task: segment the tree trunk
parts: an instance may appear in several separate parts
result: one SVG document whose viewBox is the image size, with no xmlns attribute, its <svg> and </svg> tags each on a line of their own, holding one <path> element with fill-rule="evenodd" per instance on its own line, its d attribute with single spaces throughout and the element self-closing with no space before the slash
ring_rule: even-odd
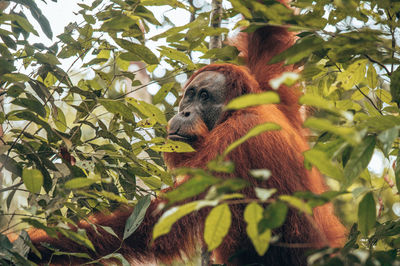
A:
<svg viewBox="0 0 400 266">
<path fill-rule="evenodd" d="M 211 26 L 214 28 L 219 28 L 221 27 L 222 13 L 223 9 L 222 8 L 222 0 L 213 0 L 212 2 L 211 21 Z M 221 34 L 216 36 L 212 36 L 210 37 L 209 48 L 210 50 L 216 48 L 221 48 L 222 46 L 222 38 Z M 216 61 L 212 59 L 211 62 L 212 62 Z"/>
</svg>

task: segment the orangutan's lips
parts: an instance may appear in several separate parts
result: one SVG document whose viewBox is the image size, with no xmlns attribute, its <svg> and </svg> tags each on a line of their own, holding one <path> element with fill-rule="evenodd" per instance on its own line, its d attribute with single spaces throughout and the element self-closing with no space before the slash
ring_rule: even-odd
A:
<svg viewBox="0 0 400 266">
<path fill-rule="evenodd" d="M 168 139 L 176 141 L 180 141 L 188 143 L 193 143 L 196 139 L 196 137 L 194 136 L 189 136 L 177 134 L 178 133 L 174 133 L 172 134 L 168 134 Z"/>
</svg>

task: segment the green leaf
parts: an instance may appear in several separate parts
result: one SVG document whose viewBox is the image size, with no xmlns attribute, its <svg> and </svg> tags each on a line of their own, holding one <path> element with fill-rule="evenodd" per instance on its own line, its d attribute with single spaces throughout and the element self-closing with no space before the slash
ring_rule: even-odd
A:
<svg viewBox="0 0 400 266">
<path fill-rule="evenodd" d="M 188 24 L 186 25 L 177 27 L 173 27 L 157 35 L 152 37 L 151 40 L 155 41 L 161 38 L 163 38 L 173 36 L 175 35 L 184 29 L 185 29 L 190 25 Z"/>
<path fill-rule="evenodd" d="M 361 59 L 363 60 L 358 60 L 351 64 L 346 70 L 339 73 L 337 77 L 337 80 L 345 90 L 348 90 L 352 88 L 356 85 L 365 80 L 366 64 L 367 66 L 368 60 L 366 59 Z"/>
<path fill-rule="evenodd" d="M 307 203 L 296 197 L 287 195 L 281 195 L 280 197 L 279 195 L 279 199 L 288 203 L 293 207 L 294 207 L 303 212 L 307 214 L 312 215 L 312 209 Z"/>
<path fill-rule="evenodd" d="M 52 65 L 56 65 L 61 64 L 55 55 L 48 53 L 44 54 L 40 53 L 35 53 L 34 57 L 41 63 L 46 64 Z"/>
<path fill-rule="evenodd" d="M 212 185 L 216 184 L 221 181 L 214 177 L 207 175 L 203 175 L 197 174 L 173 190 L 166 193 L 164 197 L 168 199 L 168 204 L 172 204 L 194 196 L 198 195 L 203 192 Z"/>
<path fill-rule="evenodd" d="M 142 222 L 145 216 L 147 210 L 150 205 L 151 201 L 150 193 L 140 199 L 139 200 L 136 205 L 133 211 L 127 220 L 125 224 L 123 239 L 124 240 L 131 236 L 136 230 Z"/>
<path fill-rule="evenodd" d="M 336 113 L 340 113 L 340 110 L 337 109 L 332 101 L 329 101 L 319 96 L 308 94 L 304 94 L 306 95 L 301 96 L 299 100 L 299 102 L 301 105 L 305 105 L 312 106 L 318 108 Z"/>
<path fill-rule="evenodd" d="M 354 145 L 359 143 L 361 141 L 359 133 L 352 127 L 343 127 L 335 125 L 329 120 L 320 118 L 310 117 L 304 122 L 304 126 L 315 130 L 326 131 L 330 132 L 339 136 L 343 137 L 345 140 Z"/>
<path fill-rule="evenodd" d="M 87 23 L 91 24 L 95 24 L 96 22 L 96 20 L 94 16 L 85 14 L 82 14 L 82 15 Z"/>
<path fill-rule="evenodd" d="M 79 228 L 77 232 L 74 232 L 74 231 L 61 228 L 57 228 L 57 230 L 59 230 L 61 234 L 77 243 L 86 247 L 94 251 L 95 251 L 95 249 L 92 243 L 88 238 L 84 230 Z"/>
<path fill-rule="evenodd" d="M 42 117 L 45 118 L 46 116 L 46 111 L 44 105 L 34 98 L 29 99 L 25 98 L 18 98 L 14 100 L 13 99 L 12 103 L 26 108 L 36 113 Z"/>
<path fill-rule="evenodd" d="M 286 217 L 288 210 L 288 206 L 284 203 L 280 201 L 275 201 L 267 206 L 263 213 L 263 217 L 261 221 L 259 222 L 258 227 L 259 232 L 263 232 L 268 229 L 274 229 L 279 227 L 282 226 L 286 219 Z"/>
<path fill-rule="evenodd" d="M 325 152 L 316 149 L 312 149 L 303 153 L 306 160 L 312 164 L 316 167 L 317 167 L 320 172 L 340 182 L 344 182 L 343 170 L 336 164 L 332 162 Z"/>
<path fill-rule="evenodd" d="M 126 98 L 125 98 L 127 102 L 134 106 L 137 109 L 144 115 L 148 118 L 153 118 L 157 120 L 161 125 L 166 125 L 167 123 L 164 113 L 154 105 L 147 103 L 143 101 L 140 101 L 134 98 L 128 97 Z"/>
<path fill-rule="evenodd" d="M 210 201 L 203 200 L 199 201 L 196 201 L 185 204 L 178 207 L 174 207 L 170 209 L 163 214 L 155 225 L 153 229 L 153 239 L 155 239 L 170 232 L 172 225 L 180 219 L 185 216 L 196 210 L 200 209 L 207 206 L 214 206 L 219 202 L 215 201 Z"/>
<path fill-rule="evenodd" d="M 397 190 L 400 191 L 400 157 L 398 154 L 397 156 L 394 170 L 395 172 L 395 177 Z"/>
<path fill-rule="evenodd" d="M 396 138 L 398 137 L 399 133 L 399 128 L 397 127 L 395 127 L 384 131 L 379 134 L 377 138 L 382 144 L 382 150 L 386 157 L 389 153 Z"/>
<path fill-rule="evenodd" d="M 159 62 L 158 58 L 155 55 L 150 49 L 145 46 L 141 44 L 132 43 L 132 42 L 122 39 L 114 38 L 114 39 L 118 45 L 132 53 L 137 56 L 145 62 L 149 64 L 158 64 Z"/>
<path fill-rule="evenodd" d="M 400 107 L 400 67 L 398 67 L 392 74 L 390 77 L 391 82 L 390 83 L 390 92 L 392 96 L 393 101 L 397 103 Z"/>
<path fill-rule="evenodd" d="M 231 223 L 231 213 L 228 204 L 222 204 L 213 208 L 206 218 L 204 232 L 204 239 L 208 247 L 208 251 L 211 251 L 217 248 L 222 242 L 224 238 L 227 234 L 229 230 Z"/>
<path fill-rule="evenodd" d="M 60 108 L 56 107 L 57 113 L 55 114 L 53 114 L 53 120 L 57 129 L 61 131 L 61 132 L 65 132 L 67 128 L 67 125 L 66 118 L 63 111 Z"/>
<path fill-rule="evenodd" d="M 74 189 L 86 187 L 91 185 L 95 183 L 96 181 L 92 179 L 84 178 L 75 178 L 70 180 L 65 183 L 65 187 L 68 189 Z"/>
<path fill-rule="evenodd" d="M 235 10 L 239 13 L 243 15 L 245 18 L 250 19 L 252 18 L 252 15 L 250 10 L 238 0 L 231 0 L 230 2 L 232 5 L 234 10 Z"/>
<path fill-rule="evenodd" d="M 368 87 L 373 89 L 377 87 L 378 83 L 378 77 L 375 68 L 371 63 L 368 68 L 367 75 L 367 79 Z"/>
<path fill-rule="evenodd" d="M 350 158 L 345 167 L 344 170 L 345 181 L 343 185 L 345 189 L 353 183 L 353 182 L 361 173 L 368 165 L 372 157 L 375 146 L 376 141 L 375 140 L 375 136 L 367 136 L 363 141 L 363 142 L 354 148 L 351 153 Z"/>
<path fill-rule="evenodd" d="M 50 72 L 48 72 L 46 77 L 44 81 L 42 82 L 48 87 L 49 87 L 53 85 L 57 82 L 57 78 Z"/>
<path fill-rule="evenodd" d="M 392 98 L 391 94 L 387 91 L 383 89 L 377 89 L 375 92 L 376 96 L 380 98 L 379 99 L 385 103 L 390 103 L 392 102 Z"/>
<path fill-rule="evenodd" d="M 63 256 L 63 255 L 67 256 L 71 256 L 79 258 L 83 258 L 91 260 L 93 259 L 86 253 L 67 252 L 58 251 L 54 251 L 56 252 L 52 253 L 53 256 Z"/>
<path fill-rule="evenodd" d="M 111 254 L 104 256 L 100 259 L 103 261 L 103 260 L 106 261 L 108 259 L 115 259 L 113 260 L 114 262 L 116 258 L 119 261 L 119 263 L 120 261 L 122 266 L 129 266 L 131 265 L 125 258 L 122 254 L 118 253 L 111 253 Z M 94 262 L 93 260 L 91 263 Z"/>
<path fill-rule="evenodd" d="M 140 163 L 142 166 L 143 170 L 150 174 L 160 178 L 164 183 L 170 186 L 173 186 L 173 182 L 172 177 L 170 173 L 165 171 L 164 169 L 152 163 L 150 163 L 144 160 L 141 160 Z"/>
<path fill-rule="evenodd" d="M 191 70 L 197 69 L 196 68 L 196 66 L 186 54 L 182 52 L 172 48 L 168 47 L 162 46 L 159 50 L 161 54 L 173 60 L 179 61 L 180 62 L 186 65 Z"/>
<path fill-rule="evenodd" d="M 259 256 L 263 256 L 266 252 L 268 248 L 271 237 L 271 229 L 266 229 L 261 235 L 258 229 L 258 222 L 262 219 L 263 215 L 263 209 L 258 203 L 252 202 L 246 206 L 244 213 L 244 218 L 247 224 L 246 230 L 247 234 L 251 240 Z"/>
<path fill-rule="evenodd" d="M 136 24 L 138 22 L 139 18 L 140 17 L 137 17 L 127 16 L 121 13 L 117 14 L 119 15 L 113 16 L 113 17 L 102 24 L 101 29 L 105 31 L 112 30 L 129 30 L 129 27 Z"/>
<path fill-rule="evenodd" d="M 268 92 L 253 94 L 248 94 L 235 98 L 228 103 L 225 108 L 229 110 L 230 109 L 236 110 L 252 106 L 254 106 L 266 104 L 275 104 L 280 102 L 280 100 L 279 95 L 275 92 L 270 91 Z"/>
<path fill-rule="evenodd" d="M 93 58 L 93 59 L 83 65 L 83 67 L 87 67 L 88 66 L 101 64 L 106 62 L 109 60 L 106 58 Z"/>
<path fill-rule="evenodd" d="M 153 98 L 153 104 L 161 103 L 165 98 L 167 95 L 171 90 L 175 84 L 175 82 L 170 82 L 162 85 L 162 86 Z"/>
<path fill-rule="evenodd" d="M 376 218 L 376 204 L 372 192 L 368 192 L 363 198 L 359 204 L 358 211 L 358 225 L 359 229 L 364 236 L 368 236 L 369 233 L 371 229 L 375 226 Z"/>
<path fill-rule="evenodd" d="M 27 75 L 20 73 L 8 73 L 1 76 L 1 80 L 7 82 L 11 83 L 20 82 L 22 81 L 25 82 L 29 81 L 30 79 Z"/>
<path fill-rule="evenodd" d="M 370 93 L 370 89 L 367 87 L 362 87 L 362 88 L 355 90 L 352 96 L 351 97 L 352 100 L 359 101 L 365 98 L 365 95 L 368 95 Z"/>
<path fill-rule="evenodd" d="M 27 223 L 35 228 L 44 230 L 48 236 L 55 238 L 57 238 L 57 233 L 55 228 L 53 227 L 49 227 L 45 225 L 41 222 L 35 219 L 29 218 L 21 218 L 22 221 Z"/>
<path fill-rule="evenodd" d="M 3 167 L 6 169 L 17 176 L 22 176 L 22 169 L 20 165 L 12 158 L 8 156 L 5 154 L 0 154 L 0 163 L 5 166 Z"/>
<path fill-rule="evenodd" d="M 99 99 L 98 102 L 108 111 L 114 114 L 120 114 L 126 119 L 130 121 L 132 121 L 134 116 L 133 115 L 132 111 L 127 107 L 123 101 L 106 99 Z"/>
<path fill-rule="evenodd" d="M 43 184 L 43 176 L 41 172 L 39 170 L 35 169 L 23 169 L 22 174 L 22 178 L 25 185 L 27 189 L 28 190 L 32 193 L 39 193 Z"/>
<path fill-rule="evenodd" d="M 378 116 L 368 117 L 364 125 L 368 127 L 370 131 L 374 132 L 378 131 L 378 132 L 393 128 L 394 127 L 400 126 L 400 117 L 389 115 L 380 115 Z"/>
<path fill-rule="evenodd" d="M 105 231 L 109 234 L 115 237 L 115 238 L 119 238 L 118 236 L 112 228 L 108 226 L 102 226 L 97 224 L 98 228 L 99 227 Z"/>
<path fill-rule="evenodd" d="M 192 145 L 183 142 L 170 140 L 167 140 L 166 143 L 159 145 L 155 145 L 150 147 L 152 150 L 162 152 L 176 152 L 180 153 L 185 152 L 192 152 L 196 151 L 190 146 Z"/>
<path fill-rule="evenodd" d="M 49 22 L 45 16 L 41 14 L 40 15 L 38 18 L 35 19 L 39 22 L 39 24 L 42 30 L 49 39 L 52 39 L 53 35 L 51 27 Z"/>
<path fill-rule="evenodd" d="M 5 20 L 16 21 L 22 29 L 26 31 L 26 32 L 30 32 L 37 36 L 39 36 L 38 32 L 33 27 L 26 18 L 23 17 L 15 14 L 4 14 L 3 12 L 2 16 L 2 20 Z"/>
<path fill-rule="evenodd" d="M 245 142 L 249 139 L 267 131 L 278 130 L 282 129 L 281 128 L 280 126 L 274 123 L 270 123 L 268 122 L 266 123 L 260 124 L 251 129 L 250 130 L 246 135 L 229 145 L 226 149 L 223 154 L 223 158 L 224 157 L 240 145 Z"/>
<path fill-rule="evenodd" d="M 184 4 L 179 2 L 180 1 L 174 0 L 141 0 L 141 5 L 150 6 L 159 6 L 166 5 L 170 7 L 177 8 L 182 8 L 187 9 L 187 8 Z"/>
<path fill-rule="evenodd" d="M 217 160 L 213 160 L 207 163 L 207 168 L 212 171 L 218 172 L 229 173 L 233 173 L 235 169 L 235 166 L 233 162 L 229 161 L 223 161 L 216 159 Z"/>
<path fill-rule="evenodd" d="M 199 58 L 206 59 L 219 59 L 222 61 L 228 61 L 236 59 L 239 52 L 237 48 L 232 46 L 225 46 L 221 48 L 216 48 L 209 50 L 202 56 Z M 211 35 L 209 31 L 207 30 L 208 35 Z M 217 34 L 221 36 L 222 33 Z M 224 29 L 219 28 L 222 30 Z"/>
<path fill-rule="evenodd" d="M 283 61 L 287 64 L 292 64 L 298 62 L 304 58 L 309 56 L 312 52 L 321 48 L 324 42 L 322 39 L 314 35 L 311 35 L 306 37 L 302 38 L 294 45 L 288 49 L 272 58 L 269 63 L 270 64 L 277 63 Z"/>
</svg>

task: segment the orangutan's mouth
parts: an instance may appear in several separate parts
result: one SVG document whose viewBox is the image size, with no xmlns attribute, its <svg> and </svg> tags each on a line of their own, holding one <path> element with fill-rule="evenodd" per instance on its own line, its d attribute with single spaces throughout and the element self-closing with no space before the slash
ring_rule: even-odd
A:
<svg viewBox="0 0 400 266">
<path fill-rule="evenodd" d="M 197 138 L 196 136 L 182 135 L 183 134 L 174 133 L 170 133 L 167 138 L 171 140 L 184 142 L 189 144 L 194 142 Z"/>
</svg>

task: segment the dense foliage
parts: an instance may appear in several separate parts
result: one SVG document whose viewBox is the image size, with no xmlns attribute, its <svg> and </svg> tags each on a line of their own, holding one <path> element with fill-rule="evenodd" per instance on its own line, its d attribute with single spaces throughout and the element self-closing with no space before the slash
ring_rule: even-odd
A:
<svg viewBox="0 0 400 266">
<path fill-rule="evenodd" d="M 51 25 L 33 0 L 0 1 L 0 105 L 4 111 L 0 113 L 0 196 L 1 200 L 0 211 L 0 264 L 14 263 L 27 264 L 25 257 L 31 245 L 24 230 L 16 242 L 10 243 L 5 234 L 32 226 L 43 229 L 50 235 L 61 233 L 80 244 L 93 249 L 84 231 L 73 232 L 64 229 L 96 211 L 108 212 L 120 204 L 139 204 L 126 225 L 124 239 L 131 235 L 143 217 L 151 195 L 156 195 L 162 187 L 172 186 L 174 175 L 187 174 L 194 176 L 190 182 L 165 195 L 173 203 L 209 190 L 206 199 L 181 205 L 177 211 L 161 219 L 154 229 L 154 238 L 166 233 L 177 219 L 200 207 L 214 206 L 205 223 L 205 241 L 211 251 L 220 244 L 230 225 L 229 204 L 248 203 L 244 218 L 248 223 L 248 233 L 258 253 L 263 254 L 276 239 L 269 233 L 284 222 L 288 205 L 311 215 L 312 207 L 334 200 L 339 215 L 349 228 L 348 242 L 343 249 L 322 249 L 309 255 L 310 265 L 390 265 L 400 262 L 400 200 L 399 117 L 400 95 L 400 56 L 398 52 L 400 5 L 397 1 L 326 0 L 316 1 L 303 0 L 293 1 L 294 12 L 273 1 L 232 0 L 224 4 L 222 28 L 210 27 L 210 10 L 207 5 L 195 6 L 192 1 L 161 0 L 96 0 L 88 4 L 79 4 L 81 22 L 68 24 L 63 33 L 53 38 Z M 224 39 L 232 28 L 249 30 L 268 25 L 287 25 L 299 36 L 296 45 L 272 60 L 305 65 L 302 74 L 285 73 L 282 78 L 273 81 L 275 85 L 298 82 L 305 92 L 300 103 L 310 107 L 310 115 L 303 125 L 312 131 L 310 139 L 313 148 L 305 153 L 306 164 L 316 166 L 326 177 L 333 190 L 318 196 L 305 192 L 271 198 L 276 190 L 257 188 L 258 200 L 245 199 L 238 191 L 247 185 L 239 178 L 223 182 L 210 172 L 231 172 L 234 166 L 221 160 L 210 162 L 208 170 L 182 169 L 172 174 L 166 169 L 160 152 L 179 152 L 192 150 L 187 144 L 165 140 L 165 127 L 179 101 L 180 82 L 175 77 L 190 74 L 211 59 L 215 61 L 239 63 L 237 49 L 230 46 L 208 50 L 209 37 L 222 35 Z M 178 27 L 165 15 L 161 21 L 155 17 L 159 5 L 190 14 L 190 22 Z M 246 97 L 231 103 L 233 107 L 275 102 L 276 97 L 273 93 L 263 97 Z M 136 91 L 145 90 L 151 84 L 157 84 L 159 89 L 149 103 L 131 94 Z M 227 149 L 233 149 L 248 138 L 267 130 L 277 129 L 275 124 L 254 129 Z M 30 42 L 31 34 L 57 40 L 50 46 Z M 144 69 L 150 78 L 150 82 L 141 82 L 137 75 Z M 269 171 L 253 171 L 254 178 L 268 178 Z M 141 68 L 131 71 L 131 63 L 136 61 Z M 117 251 L 110 255 L 127 263 Z M 165 69 L 164 75 L 155 75 L 154 70 Z M 149 36 L 156 29 L 160 34 Z M 75 256 L 89 256 L 85 254 L 71 254 Z M 111 228 L 103 228 L 113 234 Z"/>
</svg>

